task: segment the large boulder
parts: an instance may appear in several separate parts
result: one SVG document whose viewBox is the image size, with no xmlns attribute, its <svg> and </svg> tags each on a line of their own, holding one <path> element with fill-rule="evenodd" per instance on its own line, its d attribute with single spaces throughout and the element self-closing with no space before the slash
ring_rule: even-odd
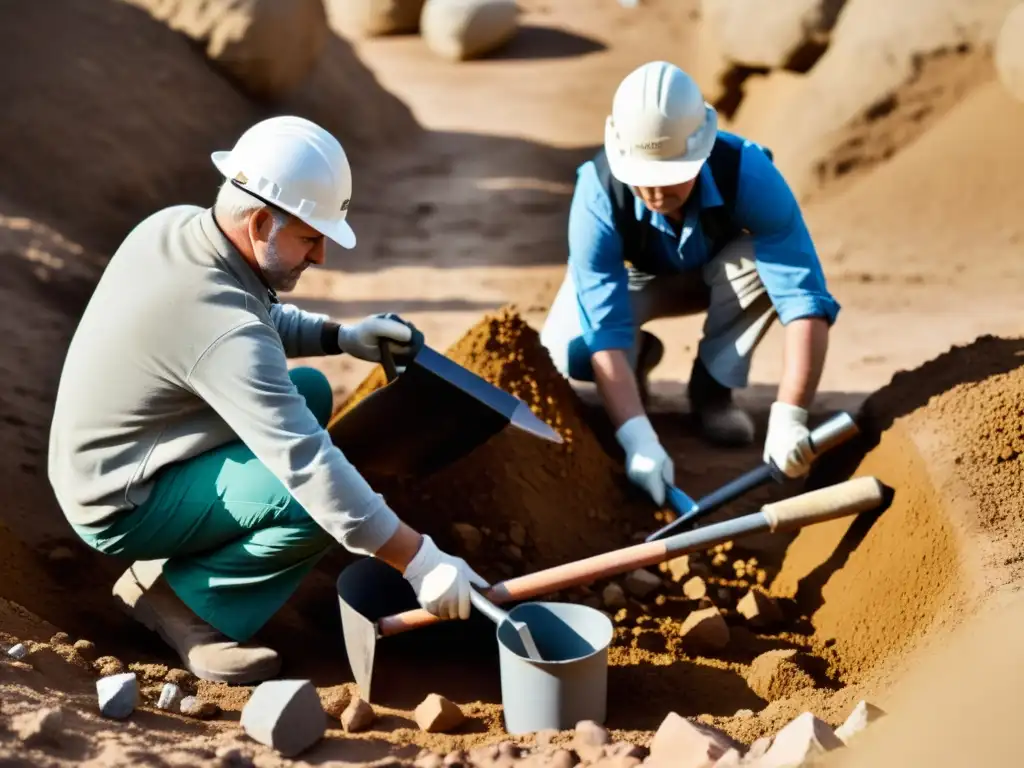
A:
<svg viewBox="0 0 1024 768">
<path fill-rule="evenodd" d="M 330 33 L 322 0 L 193 0 L 121 0 L 147 11 L 155 18 L 201 44 L 208 58 L 252 95 L 261 99 L 277 99 L 298 85 L 312 69 L 323 51 Z"/>
<path fill-rule="evenodd" d="M 429 49 L 439 56 L 456 61 L 478 58 L 495 51 L 511 39 L 517 31 L 519 10 L 514 0 L 428 0 L 424 5 L 420 23 L 421 34 Z"/>
<path fill-rule="evenodd" d="M 396 34 L 409 34 L 418 32 L 424 0 L 328 0 L 328 13 L 332 25 L 346 33 L 358 36 L 369 37 Z"/>
<path fill-rule="evenodd" d="M 703 0 L 703 16 L 726 57 L 734 63 L 747 67 L 770 68 L 790 68 L 805 71 L 827 46 L 830 32 L 845 0 Z"/>
<path fill-rule="evenodd" d="M 1001 84 L 1017 99 L 1024 101 L 1024 2 L 1011 10 L 1004 21 L 997 39 L 995 49 L 995 63 Z"/>
</svg>

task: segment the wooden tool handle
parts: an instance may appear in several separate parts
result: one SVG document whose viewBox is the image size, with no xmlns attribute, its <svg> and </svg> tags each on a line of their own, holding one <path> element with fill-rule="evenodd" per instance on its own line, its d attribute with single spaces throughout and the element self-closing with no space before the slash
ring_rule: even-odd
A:
<svg viewBox="0 0 1024 768">
<path fill-rule="evenodd" d="M 527 599 L 597 580 L 604 577 L 662 562 L 667 557 L 665 543 L 658 541 L 628 547 L 503 581 L 482 592 L 495 605 Z M 434 624 L 441 620 L 424 609 L 415 609 L 380 619 L 378 623 L 378 634 L 383 637 Z"/>
<path fill-rule="evenodd" d="M 885 487 L 875 477 L 861 477 L 765 505 L 761 510 L 772 532 L 787 531 L 808 525 L 859 513 L 878 506 L 884 501 Z"/>
</svg>

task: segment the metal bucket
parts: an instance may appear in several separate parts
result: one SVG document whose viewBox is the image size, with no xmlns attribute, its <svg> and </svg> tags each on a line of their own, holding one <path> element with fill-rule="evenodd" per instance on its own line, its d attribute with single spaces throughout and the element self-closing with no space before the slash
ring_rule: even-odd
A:
<svg viewBox="0 0 1024 768">
<path fill-rule="evenodd" d="M 530 733 L 546 729 L 564 730 L 573 728 L 581 719 L 604 723 L 607 703 L 607 652 L 614 630 L 611 620 L 601 611 L 583 605 L 553 602 L 522 603 L 509 611 L 510 618 L 527 624 L 544 661 L 536 661 L 528 658 L 516 632 L 508 621 L 497 628 L 503 709 L 506 729 L 510 734 Z"/>
</svg>

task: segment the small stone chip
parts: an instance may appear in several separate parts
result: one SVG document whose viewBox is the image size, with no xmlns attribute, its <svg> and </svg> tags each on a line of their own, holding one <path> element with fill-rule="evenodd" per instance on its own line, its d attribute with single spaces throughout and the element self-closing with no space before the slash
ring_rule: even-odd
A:
<svg viewBox="0 0 1024 768">
<path fill-rule="evenodd" d="M 813 758 L 844 745 L 829 726 L 809 712 L 805 712 L 789 723 L 777 733 L 770 747 L 761 759 L 764 764 L 784 766 L 793 765 L 801 765 Z"/>
<path fill-rule="evenodd" d="M 616 582 L 610 582 L 604 589 L 602 593 L 602 597 L 605 607 L 611 610 L 617 610 L 626 607 L 627 603 L 627 599 L 623 588 Z"/>
<path fill-rule="evenodd" d="M 524 526 L 518 522 L 514 521 L 510 523 L 508 532 L 509 540 L 518 547 L 523 547 L 526 543 L 526 532 Z"/>
<path fill-rule="evenodd" d="M 835 735 L 842 740 L 845 744 L 849 744 L 852 738 L 867 728 L 869 724 L 882 717 L 886 714 L 882 709 L 862 699 L 856 706 L 843 724 L 836 729 Z"/>
<path fill-rule="evenodd" d="M 737 611 L 754 627 L 768 627 L 782 620 L 783 616 L 781 610 L 772 598 L 759 590 L 752 589 L 737 603 Z"/>
<path fill-rule="evenodd" d="M 669 574 L 673 582 L 677 583 L 681 581 L 689 575 L 691 570 L 690 555 L 682 555 L 671 560 L 663 564 L 666 570 Z"/>
<path fill-rule="evenodd" d="M 415 708 L 414 718 L 421 730 L 428 732 L 449 732 L 464 722 L 465 716 L 458 706 L 439 694 L 431 693 Z"/>
<path fill-rule="evenodd" d="M 180 712 L 180 706 L 184 695 L 180 688 L 173 683 L 165 683 L 161 691 L 157 704 L 157 708 L 165 711 Z"/>
<path fill-rule="evenodd" d="M 127 672 L 103 677 L 96 681 L 96 688 L 100 712 L 105 717 L 117 719 L 123 719 L 131 715 L 138 703 L 139 691 L 135 672 Z"/>
<path fill-rule="evenodd" d="M 660 725 L 652 740 L 650 747 L 650 755 L 645 764 L 663 768 L 678 766 L 703 766 L 712 765 L 732 748 L 737 748 L 737 744 L 725 734 L 709 726 L 692 721 L 674 712 L 670 712 Z"/>
<path fill-rule="evenodd" d="M 685 582 L 683 586 L 683 593 L 688 599 L 695 600 L 699 600 L 707 595 L 707 586 L 703 578 L 695 576 Z"/>
<path fill-rule="evenodd" d="M 181 699 L 179 706 L 179 712 L 183 715 L 197 719 L 204 720 L 208 720 L 217 717 L 220 713 L 220 709 L 218 705 L 212 702 L 201 700 L 194 696 L 188 696 Z"/>
<path fill-rule="evenodd" d="M 708 608 L 691 612 L 684 621 L 680 629 L 680 634 L 685 645 L 710 648 L 722 648 L 729 643 L 730 634 L 728 626 L 717 608 Z"/>
<path fill-rule="evenodd" d="M 28 650 L 26 646 L 21 643 L 17 643 L 7 650 L 7 655 L 16 660 L 21 660 L 28 654 Z"/>
<path fill-rule="evenodd" d="M 340 719 L 343 729 L 347 732 L 353 733 L 366 730 L 375 720 L 375 712 L 369 703 L 358 697 L 353 697 L 348 705 L 343 712 Z"/>
<path fill-rule="evenodd" d="M 636 597 L 641 600 L 662 585 L 661 579 L 656 575 L 645 569 L 641 568 L 633 571 L 627 575 L 624 582 L 626 590 Z"/>
</svg>

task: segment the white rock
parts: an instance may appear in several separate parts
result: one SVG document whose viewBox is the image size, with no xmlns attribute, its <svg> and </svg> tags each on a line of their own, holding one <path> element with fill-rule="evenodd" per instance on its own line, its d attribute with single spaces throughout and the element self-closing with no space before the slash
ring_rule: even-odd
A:
<svg viewBox="0 0 1024 768">
<path fill-rule="evenodd" d="M 244 707 L 241 716 L 241 724 L 246 733 L 258 742 L 271 747 L 286 757 L 291 757 L 310 747 L 322 738 L 327 728 L 327 716 L 322 707 L 318 694 L 309 680 L 273 680 L 262 683 L 257 687 Z"/>
<path fill-rule="evenodd" d="M 1001 83 L 1016 99 L 1024 101 L 1024 2 L 1011 9 L 1004 20 L 995 43 L 994 58 L 996 68 Z"/>
<path fill-rule="evenodd" d="M 7 652 L 8 656 L 16 660 L 21 660 L 27 655 L 28 649 L 21 642 L 9 648 Z"/>
<path fill-rule="evenodd" d="M 835 735 L 846 744 L 849 744 L 851 739 L 859 733 L 866 729 L 868 725 L 886 714 L 881 708 L 862 700 L 856 706 L 843 724 L 836 729 Z"/>
<path fill-rule="evenodd" d="M 420 20 L 420 33 L 425 43 L 432 52 L 446 59 L 457 61 L 479 58 L 498 49 L 512 38 L 517 32 L 519 10 L 515 0 L 426 0 Z"/>
<path fill-rule="evenodd" d="M 757 763 L 758 768 L 787 768 L 801 765 L 808 760 L 844 745 L 829 726 L 809 712 L 805 712 L 792 721 L 779 731 L 768 750 Z"/>
<path fill-rule="evenodd" d="M 180 704 L 184 696 L 182 690 L 176 685 L 172 683 L 165 683 L 157 703 L 158 709 L 176 712 L 180 711 Z"/>
<path fill-rule="evenodd" d="M 105 717 L 117 719 L 122 719 L 131 715 L 138 703 L 139 691 L 135 672 L 128 672 L 100 678 L 96 683 L 96 688 L 100 712 Z"/>
</svg>

